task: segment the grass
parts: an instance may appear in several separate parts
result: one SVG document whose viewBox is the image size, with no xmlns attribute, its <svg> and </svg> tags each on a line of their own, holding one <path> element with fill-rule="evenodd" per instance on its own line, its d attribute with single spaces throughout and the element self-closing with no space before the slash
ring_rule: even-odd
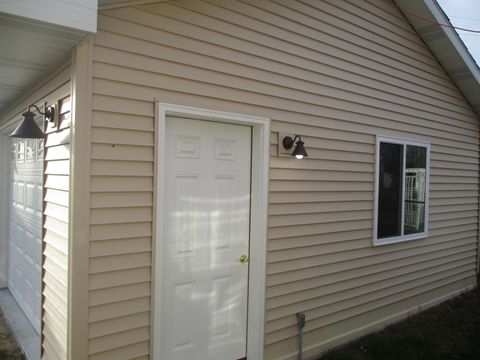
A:
<svg viewBox="0 0 480 360">
<path fill-rule="evenodd" d="M 368 335 L 346 345 L 329 351 L 319 359 L 324 360 L 448 360 L 471 360 L 480 359 L 480 292 L 477 288 L 453 299 L 407 319 L 399 323 L 388 326 L 384 330 Z"/>
<path fill-rule="evenodd" d="M 23 360 L 24 356 L 21 351 L 7 324 L 4 318 L 2 313 L 0 311 L 0 360 Z"/>
</svg>

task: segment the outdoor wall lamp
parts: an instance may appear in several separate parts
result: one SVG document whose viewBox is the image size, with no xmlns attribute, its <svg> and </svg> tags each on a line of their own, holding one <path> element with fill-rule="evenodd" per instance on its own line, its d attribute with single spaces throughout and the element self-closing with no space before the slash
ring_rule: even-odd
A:
<svg viewBox="0 0 480 360">
<path fill-rule="evenodd" d="M 36 123 L 34 119 L 35 115 L 30 109 L 33 107 L 42 115 L 44 116 L 44 120 L 55 124 L 55 106 L 53 105 L 46 108 L 45 112 L 41 112 L 39 108 L 33 104 L 28 107 L 28 111 L 22 114 L 24 119 L 22 121 L 10 135 L 10 137 L 19 138 L 44 138 L 45 134 Z"/>
<path fill-rule="evenodd" d="M 298 159 L 302 159 L 304 157 L 308 157 L 308 155 L 304 147 L 304 143 L 299 135 L 295 135 L 293 139 L 289 136 L 285 136 L 283 139 L 282 144 L 285 149 L 289 150 L 293 147 L 294 143 L 297 145 L 296 146 L 290 156 L 294 156 Z M 295 142 L 298 138 L 298 141 L 295 143 Z"/>
</svg>

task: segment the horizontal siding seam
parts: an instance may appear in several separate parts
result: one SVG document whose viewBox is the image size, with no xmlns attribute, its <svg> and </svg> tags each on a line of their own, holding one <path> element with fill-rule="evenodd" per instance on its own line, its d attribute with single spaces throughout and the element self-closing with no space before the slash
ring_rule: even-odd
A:
<svg viewBox="0 0 480 360">
<path fill-rule="evenodd" d="M 383 117 L 357 111 L 342 110 L 342 112 L 351 114 L 349 117 L 343 116 L 343 118 L 337 115 L 333 116 L 329 115 L 327 119 L 345 123 L 344 127 L 347 128 L 352 125 L 357 126 L 362 126 L 376 129 L 377 133 L 394 130 L 401 131 L 406 134 L 412 134 L 418 137 L 418 132 L 413 130 L 414 124 L 397 121 L 396 124 L 402 123 L 403 127 L 393 128 L 385 123 L 391 121 L 390 117 Z M 319 108 L 319 112 L 297 111 L 296 114 L 318 117 L 322 113 L 321 109 L 338 112 L 340 108 L 331 106 L 322 106 L 317 104 L 294 100 L 287 98 L 281 98 L 282 101 L 301 102 L 312 107 Z M 451 140 L 451 136 L 448 136 L 448 132 L 443 130 L 439 130 L 432 125 L 432 127 L 424 127 L 430 131 L 440 132 L 443 134 L 430 135 L 431 138 L 436 138 L 446 140 Z M 185 88 L 183 89 L 173 89 L 163 88 L 174 94 L 175 93 L 200 96 L 194 90 Z M 359 116 L 362 117 L 368 117 L 370 120 L 375 119 L 381 121 L 383 125 L 366 124 L 362 122 L 352 120 Z M 478 145 L 472 140 L 476 137 L 472 134 L 471 136 L 456 134 L 461 140 L 462 144 L 473 145 Z M 124 95 L 115 95 L 94 91 L 94 95 L 129 100 L 135 99 Z M 241 104 L 252 105 L 252 101 L 246 101 L 233 96 L 230 98 L 225 97 L 221 99 L 233 103 L 237 103 Z M 271 105 L 266 105 L 258 100 L 258 104 L 253 104 L 266 109 L 291 111 L 291 107 L 280 109 Z M 105 80 L 135 87 L 141 86 L 134 84 L 116 79 L 117 80 Z M 330 129 L 337 130 L 339 126 L 329 126 L 325 122 L 321 126 Z M 206 98 L 218 99 L 204 92 L 201 96 Z M 139 97 L 137 94 L 136 100 L 143 102 L 150 102 L 145 98 Z M 153 86 L 143 85 L 140 87 L 145 90 L 149 88 L 155 89 Z M 257 93 L 258 96 L 271 97 L 270 94 Z M 410 130 L 405 129 L 405 125 L 412 127 Z M 356 132 L 361 134 L 365 134 L 364 130 Z M 195 81 L 192 81 L 201 85 L 206 84 Z M 231 89 L 237 92 L 242 90 Z"/>
<path fill-rule="evenodd" d="M 305 38 L 318 43 L 325 43 L 326 45 L 339 50 L 349 52 L 351 51 L 338 45 L 338 41 L 343 42 L 385 57 L 416 69 L 443 80 L 448 79 L 446 75 L 440 76 L 441 67 L 437 65 L 436 69 L 436 73 L 424 67 L 415 66 L 410 62 L 398 59 L 394 55 L 394 53 L 401 54 L 409 59 L 425 65 L 431 64 L 433 59 L 430 57 L 423 61 L 416 57 L 409 56 L 404 52 L 400 52 L 388 46 L 389 44 L 381 43 L 374 41 L 372 37 L 362 36 L 358 33 L 354 33 L 324 20 L 320 20 L 312 16 L 312 14 L 306 14 L 295 9 L 297 13 L 311 18 L 320 23 L 325 24 L 329 27 L 328 31 L 322 30 L 317 27 L 310 26 L 303 22 L 298 21 L 286 16 L 281 17 L 293 23 L 297 26 L 303 26 L 307 31 L 300 32 L 293 29 L 293 25 L 289 27 L 277 25 L 272 21 L 262 19 L 257 15 L 261 12 L 245 14 L 237 10 L 233 10 L 217 2 L 215 6 L 220 7 L 225 10 L 253 19 L 257 22 L 262 24 L 266 23 L 276 30 L 285 31 L 294 34 L 299 37 Z M 360 45 L 358 42 L 352 41 L 352 37 L 356 37 L 392 51 L 392 55 L 387 55 L 383 52 L 375 50 L 373 48 Z M 329 43 L 310 35 L 308 29 L 324 34 L 324 36 L 336 40 Z M 277 40 L 286 41 L 291 44 L 299 46 L 299 44 L 291 41 L 287 41 L 284 37 L 271 35 L 276 31 L 267 32 L 262 30 L 261 35 L 277 38 Z M 185 8 L 187 10 L 223 21 L 227 21 L 223 18 L 219 16 L 214 16 L 210 13 L 207 14 Z M 257 3 L 254 7 L 275 16 L 280 16 L 280 15 L 267 10 Z M 249 30 L 253 27 L 242 26 L 240 21 L 236 23 L 229 21 L 227 23 Z M 337 12 L 334 16 L 339 20 L 348 23 L 348 21 L 342 19 Z M 339 36 L 338 29 L 347 33 L 344 37 Z M 319 51 L 312 47 L 308 47 L 301 45 L 313 51 Z M 393 43 L 393 39 L 383 37 L 387 40 Z M 380 35 L 368 30 L 369 34 Z M 181 4 L 172 4 L 177 7 L 181 7 Z M 373 60 L 364 54 L 365 59 Z M 423 57 L 425 53 L 416 52 Z M 337 7 L 340 11 L 347 12 L 342 9 Z M 323 9 L 322 12 L 331 15 Z M 350 24 L 358 27 L 358 24 Z M 285 8 L 287 8 L 282 5 L 275 3 Z M 397 46 L 403 46 L 397 43 Z"/>
<path fill-rule="evenodd" d="M 326 295 L 331 296 L 348 290 L 362 289 L 366 286 L 370 286 L 382 282 L 389 282 L 395 286 L 401 284 L 410 282 L 412 279 L 403 280 L 405 278 L 410 276 L 416 279 L 422 278 L 414 275 L 416 273 L 426 272 L 429 274 L 424 277 L 439 273 L 438 272 L 438 264 L 430 266 L 426 266 L 416 270 L 413 272 L 407 270 L 412 266 L 410 265 L 406 265 L 388 269 L 388 272 L 392 272 L 401 269 L 406 269 L 406 271 L 402 273 L 396 273 L 392 275 L 383 277 L 371 282 L 361 282 L 361 278 L 365 280 L 371 277 L 373 274 L 369 274 L 358 276 L 352 276 L 349 280 L 355 279 L 355 285 L 347 288 L 340 289 L 326 293 L 322 295 L 302 296 L 302 299 L 294 302 L 289 302 L 284 304 L 270 305 L 268 303 L 272 300 L 290 296 L 295 294 L 308 292 L 320 289 L 324 287 L 338 285 L 348 281 L 344 279 L 315 287 L 288 294 L 284 294 L 272 297 L 267 299 L 267 305 L 266 310 L 268 311 L 278 309 L 286 306 L 290 306 L 294 304 L 319 298 Z M 464 268 L 472 264 L 472 259 L 476 256 L 470 251 L 464 251 L 465 254 L 469 253 L 469 256 L 465 256 L 464 258 L 447 261 L 442 265 L 442 271 L 452 270 L 453 269 Z M 445 258 L 449 256 L 442 256 L 434 259 L 429 259 L 429 261 Z M 393 281 L 396 279 L 403 279 L 400 281 Z M 374 291 L 382 291 L 383 289 Z"/>
<path fill-rule="evenodd" d="M 127 345 L 116 347 L 118 348 L 93 353 L 89 353 L 89 356 L 93 357 L 102 355 L 106 356 L 108 357 L 104 357 L 106 360 L 109 356 L 108 354 L 112 351 L 120 351 L 123 349 L 125 350 L 132 347 L 136 345 L 149 343 L 149 340 L 142 340 L 137 342 L 135 342 Z M 149 355 L 148 349 L 147 351 L 140 352 L 136 354 L 140 357 L 145 355 Z M 146 347 L 149 349 L 149 346 Z"/>
<path fill-rule="evenodd" d="M 404 250 L 398 250 L 384 253 L 376 255 L 376 258 L 387 257 L 396 253 L 403 254 L 395 260 L 403 259 L 407 259 L 412 257 L 416 257 L 421 255 L 429 251 L 427 250 L 421 254 L 417 252 L 413 254 L 406 253 L 407 251 L 412 252 L 421 248 L 426 249 L 433 247 L 438 244 L 430 245 L 426 245 L 420 246 L 416 248 L 411 248 L 406 251 Z M 471 245 L 476 244 L 476 240 L 470 240 L 471 241 L 448 247 L 441 247 L 434 251 L 441 251 L 447 249 L 451 251 L 456 248 L 465 247 Z M 278 275 L 284 272 L 288 272 L 302 270 L 314 267 L 310 265 L 308 266 L 303 265 L 303 266 L 281 271 L 272 272 L 268 272 L 268 275 Z M 348 261 L 359 260 L 363 260 L 367 259 L 372 258 L 372 254 L 368 254 L 360 256 L 349 258 Z M 277 262 L 267 262 L 267 266 L 270 265 L 288 262 L 293 263 L 298 262 L 299 259 L 295 259 L 291 260 L 285 260 Z M 377 262 L 374 263 L 375 265 L 392 262 L 389 259 L 380 261 L 379 262 L 377 258 Z M 334 262 L 326 263 L 322 264 L 321 266 L 342 262 L 346 262 L 347 260 L 335 260 Z M 316 256 L 300 258 L 303 259 L 311 259 L 320 257 L 322 255 L 314 255 Z M 367 267 L 373 265 L 371 264 L 367 264 L 359 267 L 356 268 Z M 347 251 L 343 252 L 338 252 L 334 254 L 337 254 L 347 253 L 351 251 Z M 448 243 L 452 241 L 445 241 L 439 244 Z"/>
<path fill-rule="evenodd" d="M 113 335 L 119 335 L 123 333 L 127 333 L 133 331 L 145 328 L 149 326 L 148 324 L 144 325 L 140 325 L 123 330 L 118 331 L 104 335 L 97 336 L 91 337 L 89 335 L 88 339 L 91 340 L 100 340 L 103 338 L 109 337 Z"/>
<path fill-rule="evenodd" d="M 327 247 L 333 245 L 342 245 L 343 247 L 347 247 L 349 243 L 364 242 L 368 242 L 370 243 L 368 247 L 360 247 L 355 251 L 374 250 L 372 243 L 372 237 L 366 238 L 357 238 L 349 240 L 344 240 L 340 242 L 333 241 L 329 242 L 309 245 L 299 246 L 293 249 L 292 248 L 280 249 L 269 249 L 269 257 L 274 257 L 278 253 L 288 254 L 288 258 L 283 260 L 270 261 L 268 264 L 273 264 L 278 262 L 289 261 L 304 259 L 327 255 L 348 253 L 354 250 L 350 248 L 343 250 L 334 250 L 330 251 L 324 250 L 321 255 L 316 254 L 308 256 L 304 256 L 294 257 L 293 251 L 296 250 L 308 251 L 308 249 L 312 250 L 315 248 Z M 421 246 L 417 246 L 415 244 L 401 249 L 383 250 L 379 255 L 393 254 L 398 252 L 402 252 L 414 249 L 421 249 Z M 474 238 L 476 236 L 470 231 L 465 231 L 463 236 L 462 232 L 457 232 L 454 234 L 461 234 L 453 240 L 458 241 Z M 426 244 L 423 246 L 430 246 L 452 242 L 451 238 L 446 239 L 448 240 L 436 241 L 432 244 Z M 373 255 L 365 255 L 368 257 Z"/>
<path fill-rule="evenodd" d="M 444 280 L 453 278 L 452 283 L 472 276 L 472 270 L 471 269 L 462 271 L 456 274 L 439 279 L 434 281 L 434 283 L 443 281 Z M 402 294 L 404 294 L 404 290 L 380 297 L 376 297 L 374 301 L 377 301 L 381 299 L 386 299 L 396 295 L 397 302 L 402 299 Z M 352 308 L 357 308 L 361 305 L 365 305 L 373 301 L 368 301 L 361 304 L 356 304 L 352 307 L 344 309 L 345 310 Z M 425 284 L 422 284 L 409 289 L 409 291 L 420 288 L 423 289 L 426 287 Z M 310 318 L 310 323 L 318 318 L 312 317 L 314 318 Z M 445 284 L 443 284 L 438 287 L 445 286 Z M 424 292 L 432 291 L 430 290 L 425 290 Z M 465 276 L 460 277 L 463 273 Z M 271 334 L 268 331 L 267 334 Z"/>
<path fill-rule="evenodd" d="M 367 78 L 374 81 L 379 81 L 386 85 L 390 85 L 390 82 L 385 82 L 375 77 L 369 77 L 364 74 L 360 74 L 363 78 Z M 296 65 L 285 63 L 286 65 L 291 66 L 297 67 L 302 70 L 307 71 L 312 71 L 311 69 L 300 67 L 298 67 L 298 64 Z M 247 55 L 264 58 L 265 60 L 271 60 L 264 56 L 259 55 L 252 53 L 246 53 Z M 402 87 L 397 84 L 397 88 L 398 87 L 410 92 L 414 92 L 416 91 L 408 87 Z M 130 37 L 133 39 L 137 39 L 143 41 L 143 38 L 137 38 L 131 35 L 130 36 L 123 34 L 118 34 L 119 36 Z M 127 21 L 121 18 L 115 17 L 111 17 L 119 21 Z M 325 66 L 330 67 L 336 67 L 331 64 L 324 63 Z M 113 34 L 117 34 L 112 32 L 107 29 L 102 29 L 102 31 L 109 32 Z M 341 71 L 346 71 L 345 68 L 337 67 L 336 68 Z M 418 91 L 418 95 L 424 95 L 424 92 Z M 192 38 L 188 37 L 190 39 L 194 41 L 199 41 L 204 42 L 201 40 L 196 40 Z M 233 51 L 236 51 L 245 52 L 241 50 L 230 49 Z M 336 78 L 342 81 L 346 81 L 346 79 Z M 139 24 L 133 23 L 137 25 L 146 26 L 143 24 Z M 459 100 L 461 98 L 457 96 L 455 99 Z M 195 53 L 199 55 L 203 55 L 205 54 L 199 53 Z M 452 95 L 445 94 L 445 96 L 450 96 Z M 184 49 L 179 48 L 180 51 Z M 357 75 L 356 72 L 352 74 Z M 430 98 L 435 99 L 434 96 Z M 351 78 L 349 81 L 353 81 Z M 156 30 L 158 29 L 152 28 Z"/>
<path fill-rule="evenodd" d="M 314 56 L 309 57 L 298 55 L 302 52 L 297 52 L 297 53 L 285 51 L 281 46 L 275 47 L 269 42 L 261 42 L 256 38 L 252 37 L 242 37 L 235 33 L 231 33 L 219 31 L 219 29 L 214 30 L 203 25 L 195 24 L 184 19 L 179 19 L 173 16 L 169 16 L 167 12 L 161 14 L 154 12 L 156 16 L 163 17 L 183 24 L 187 24 L 193 27 L 202 29 L 208 32 L 214 32 L 226 37 L 234 38 L 240 41 L 252 43 L 258 46 L 269 48 L 273 50 L 304 58 L 309 60 L 313 60 Z M 391 72 L 383 71 L 373 65 L 376 64 L 386 65 L 382 62 L 358 55 L 360 57 L 374 64 L 363 64 L 352 62 L 353 64 L 367 68 L 392 76 Z M 432 79 L 425 75 L 421 75 L 417 73 L 409 73 L 402 69 L 409 75 L 431 81 L 436 85 L 451 91 L 452 87 L 448 87 L 440 82 L 433 81 Z M 322 49 L 322 53 L 338 60 L 350 62 L 348 57 L 341 57 L 332 52 L 325 52 L 326 48 Z M 261 35 L 275 40 L 287 43 L 294 46 L 300 46 L 299 44 L 288 41 L 283 38 L 278 38 L 276 39 L 272 36 L 263 34 Z M 357 55 L 348 50 L 344 50 L 329 44 L 324 44 L 329 47 L 334 47 L 338 50 L 348 53 L 351 55 Z M 319 52 L 318 50 L 312 49 L 301 45 L 301 47 L 310 52 Z M 150 14 L 150 12 L 138 7 L 137 10 Z M 128 22 L 136 23 L 133 19 L 129 17 Z M 446 78 L 439 78 L 446 83 L 448 79 Z M 124 21 L 127 19 L 119 17 L 118 18 Z M 237 27 L 242 27 L 236 24 L 232 24 Z M 109 14 L 112 18 L 117 16 Z M 260 34 L 257 28 L 256 33 Z M 222 19 L 224 22 L 231 23 Z M 397 71 L 397 68 L 391 68 Z M 257 39 L 257 42 L 252 39 Z M 139 24 L 145 26 L 145 24 Z"/>
<path fill-rule="evenodd" d="M 246 87 L 236 86 L 234 82 L 228 84 L 219 85 L 216 81 L 184 76 L 180 76 L 180 74 L 171 74 L 150 70 L 135 68 L 110 62 L 108 63 L 96 60 L 95 63 L 113 67 L 156 74 L 158 76 L 186 81 L 199 84 L 199 86 L 206 85 L 213 87 L 222 87 L 237 92 L 247 92 L 261 96 L 313 106 L 330 110 L 337 110 L 343 107 L 329 104 L 328 100 L 356 105 L 355 110 L 343 110 L 346 112 L 356 115 L 367 116 L 385 121 L 391 121 L 392 117 L 405 117 L 410 116 L 433 124 L 429 126 L 423 124 L 424 127 L 433 131 L 447 131 L 467 138 L 472 131 L 467 127 L 458 126 L 459 119 L 453 116 L 442 115 L 431 112 L 431 114 L 437 118 L 428 118 L 424 116 L 420 116 L 420 112 L 427 112 L 418 108 L 410 107 L 405 105 L 395 104 L 406 107 L 415 112 L 415 114 L 408 114 L 403 111 L 390 109 L 381 106 L 377 98 L 371 97 L 372 101 L 376 100 L 375 103 L 367 105 L 363 102 L 350 99 L 348 101 L 341 97 L 334 97 L 329 95 L 295 89 L 298 92 L 304 93 L 320 99 L 325 103 L 321 105 L 319 101 L 308 101 L 302 96 L 289 97 L 278 94 L 274 96 L 271 91 L 260 91 L 260 89 L 244 89 Z M 106 81 L 127 84 L 131 86 L 139 86 L 117 78 L 115 79 L 100 75 L 97 70 L 94 75 L 94 79 L 100 79 Z M 409 123 L 405 120 L 395 119 L 395 122 L 410 126 L 414 126 L 414 123 Z M 440 124 L 451 128 L 448 130 L 440 130 L 433 125 Z M 441 121 L 442 118 L 454 120 L 458 123 L 456 127 L 451 125 L 451 121 Z M 186 93 L 186 89 L 181 89 L 169 88 L 169 90 Z M 106 95 L 98 91 L 98 86 L 94 86 L 94 94 Z M 142 84 L 142 88 L 153 88 L 153 84 Z M 280 87 L 275 84 L 264 83 L 268 86 L 273 86 Z M 380 116 L 379 112 L 385 112 L 389 115 Z M 457 131 L 465 129 L 464 133 Z M 358 123 L 350 119 L 349 122 Z M 336 119 L 340 121 L 348 121 L 347 120 Z M 369 108 L 360 110 L 362 107 Z M 137 99 L 144 100 L 138 96 Z M 394 104 L 388 101 L 383 102 Z M 207 97 L 210 95 L 202 94 Z M 247 80 L 252 82 L 255 80 Z"/>
<path fill-rule="evenodd" d="M 329 276 L 331 277 L 337 274 L 340 276 L 348 277 L 348 279 L 366 278 L 372 276 L 372 274 L 376 274 L 376 270 L 362 274 L 355 272 L 354 268 L 349 270 L 339 271 L 334 273 L 330 273 L 320 277 L 309 278 L 268 286 L 267 286 L 267 301 L 270 300 L 280 298 L 297 293 L 303 293 L 303 292 L 321 288 L 327 286 L 338 284 L 345 282 L 345 278 L 340 280 L 333 278 L 328 282 L 324 280 L 321 285 L 317 285 L 317 283 L 310 283 L 301 287 L 302 288 L 296 287 L 293 291 L 287 290 L 291 284 L 299 284 L 299 282 L 307 282 L 313 279 L 321 278 L 324 279 Z M 472 258 L 472 250 L 468 249 L 454 253 L 431 258 L 426 261 L 428 266 L 420 267 L 418 271 L 439 266 L 435 263 L 445 259 L 445 262 L 441 265 L 463 261 L 468 258 Z M 410 269 L 413 264 L 400 264 L 399 266 L 391 267 L 385 271 L 392 272 L 401 269 Z M 276 291 L 273 295 L 268 295 L 268 293 L 275 289 L 280 288 L 278 287 L 284 288 L 283 292 Z M 430 263 L 434 263 L 435 265 L 429 265 Z M 406 270 L 404 273 L 408 273 Z"/>
</svg>

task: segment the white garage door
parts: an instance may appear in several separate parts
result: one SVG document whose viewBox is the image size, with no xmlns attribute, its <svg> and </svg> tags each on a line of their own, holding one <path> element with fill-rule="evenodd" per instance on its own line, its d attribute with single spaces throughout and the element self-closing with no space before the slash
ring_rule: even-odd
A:
<svg viewBox="0 0 480 360">
<path fill-rule="evenodd" d="M 8 288 L 36 330 L 40 333 L 41 285 L 41 259 L 42 217 L 43 139 L 11 139 L 11 145 L 9 214 L 9 227 L 8 236 L 9 246 L 8 269 Z"/>
</svg>

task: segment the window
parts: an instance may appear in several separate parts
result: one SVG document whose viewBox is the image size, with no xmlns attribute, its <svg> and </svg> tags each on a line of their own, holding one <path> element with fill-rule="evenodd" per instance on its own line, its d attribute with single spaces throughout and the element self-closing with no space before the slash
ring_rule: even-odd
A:
<svg viewBox="0 0 480 360">
<path fill-rule="evenodd" d="M 429 154 L 429 144 L 423 144 L 414 142 L 378 137 L 376 152 L 376 183 L 374 229 L 374 245 L 379 245 L 421 238 L 426 236 L 428 231 Z"/>
</svg>

